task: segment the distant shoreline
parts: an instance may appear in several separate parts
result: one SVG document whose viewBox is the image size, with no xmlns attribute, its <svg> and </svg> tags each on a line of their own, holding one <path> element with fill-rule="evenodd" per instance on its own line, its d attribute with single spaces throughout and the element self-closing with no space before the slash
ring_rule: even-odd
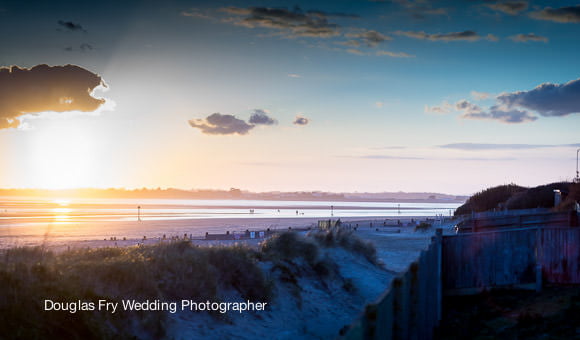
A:
<svg viewBox="0 0 580 340">
<path fill-rule="evenodd" d="M 464 195 L 453 195 L 440 193 L 418 192 L 392 192 L 364 193 L 339 193 L 316 191 L 279 192 L 250 192 L 232 188 L 231 190 L 199 190 L 163 189 L 136 189 L 132 190 L 120 189 L 66 189 L 61 190 L 11 189 L 0 189 L 0 197 L 6 198 L 17 197 L 53 198 L 58 197 L 81 198 L 116 199 L 161 199 L 194 200 L 255 200 L 278 201 L 308 201 L 389 202 L 428 203 L 462 203 L 469 197 Z"/>
</svg>

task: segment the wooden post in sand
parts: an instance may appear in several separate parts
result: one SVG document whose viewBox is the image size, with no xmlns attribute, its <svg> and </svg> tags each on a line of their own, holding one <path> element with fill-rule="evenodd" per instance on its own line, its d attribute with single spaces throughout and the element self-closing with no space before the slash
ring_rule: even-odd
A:
<svg viewBox="0 0 580 340">
<path fill-rule="evenodd" d="M 140 206 L 136 207 L 138 208 L 138 221 L 141 221 L 140 216 L 140 211 L 141 207 Z"/>
<path fill-rule="evenodd" d="M 442 261 L 442 257 L 443 239 L 442 228 L 437 228 L 435 236 L 437 257 L 437 277 L 436 281 L 437 289 L 436 303 L 437 309 L 437 323 L 442 320 L 442 300 L 443 290 Z"/>
</svg>

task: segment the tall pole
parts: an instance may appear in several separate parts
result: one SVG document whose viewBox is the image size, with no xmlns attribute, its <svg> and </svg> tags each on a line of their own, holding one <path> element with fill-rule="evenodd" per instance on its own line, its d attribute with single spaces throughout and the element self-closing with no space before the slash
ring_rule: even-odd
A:
<svg viewBox="0 0 580 340">
<path fill-rule="evenodd" d="M 576 176 L 575 181 L 576 183 L 580 183 L 580 176 L 578 164 L 578 160 L 579 156 L 580 148 L 578 149 L 577 150 L 577 157 L 576 172 Z"/>
<path fill-rule="evenodd" d="M 138 208 L 138 221 L 141 221 L 140 215 L 140 211 L 141 207 L 139 205 Z"/>
</svg>

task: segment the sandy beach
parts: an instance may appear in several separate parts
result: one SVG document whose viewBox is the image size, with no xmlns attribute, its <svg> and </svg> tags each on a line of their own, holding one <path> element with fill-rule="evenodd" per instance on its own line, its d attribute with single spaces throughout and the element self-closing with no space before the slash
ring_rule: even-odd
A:
<svg viewBox="0 0 580 340">
<path fill-rule="evenodd" d="M 6 221 L 0 221 L 0 248 L 43 245 L 51 249 L 58 250 L 80 247 L 130 246 L 140 244 L 152 244 L 177 238 L 183 239 L 186 234 L 188 238 L 196 240 L 204 237 L 206 232 L 211 234 L 236 233 L 243 234 L 246 230 L 253 231 L 262 231 L 268 229 L 275 231 L 287 230 L 291 228 L 314 228 L 322 218 L 300 217 L 290 218 L 225 218 L 125 221 L 105 221 L 71 222 L 62 221 L 41 223 L 14 224 Z M 341 218 L 342 222 L 353 227 L 359 225 L 359 231 L 366 231 L 378 227 L 383 228 L 383 224 L 394 225 L 400 221 L 402 225 L 408 225 L 413 221 L 425 220 L 426 216 L 416 216 L 400 218 L 371 217 L 363 220 L 356 217 Z M 234 241 L 212 241 L 212 244 L 230 244 Z M 211 244 L 207 241 L 193 241 L 202 245 Z M 259 240 L 249 242 L 257 243 Z"/>
</svg>

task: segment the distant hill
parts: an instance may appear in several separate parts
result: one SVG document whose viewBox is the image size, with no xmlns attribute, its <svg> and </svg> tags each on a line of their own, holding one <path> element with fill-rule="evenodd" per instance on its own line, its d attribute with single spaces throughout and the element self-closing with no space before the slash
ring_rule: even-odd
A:
<svg viewBox="0 0 580 340">
<path fill-rule="evenodd" d="M 562 203 L 555 209 L 562 210 L 566 210 L 571 209 L 574 205 L 575 201 L 580 201 L 580 184 L 567 182 L 558 182 L 530 188 L 523 187 L 513 184 L 498 186 L 486 189 L 473 195 L 461 206 L 456 210 L 455 215 L 460 215 L 499 209 L 520 209 L 543 208 L 550 208 L 554 207 L 554 190 L 560 190 L 562 193 Z"/>
<path fill-rule="evenodd" d="M 323 201 L 363 201 L 406 202 L 442 202 L 461 203 L 466 200 L 468 196 L 460 196 L 438 193 L 417 193 L 395 192 L 369 193 L 336 193 L 316 191 L 284 192 L 268 192 L 256 193 L 234 188 L 227 190 L 186 190 L 170 188 L 166 189 L 150 189 L 146 188 L 133 190 L 113 188 L 109 189 L 78 189 L 56 190 L 16 189 L 0 189 L 0 196 L 9 197 L 22 196 L 33 197 L 88 198 L 149 198 L 172 199 L 235 199 L 258 200 L 274 200 Z"/>
</svg>

